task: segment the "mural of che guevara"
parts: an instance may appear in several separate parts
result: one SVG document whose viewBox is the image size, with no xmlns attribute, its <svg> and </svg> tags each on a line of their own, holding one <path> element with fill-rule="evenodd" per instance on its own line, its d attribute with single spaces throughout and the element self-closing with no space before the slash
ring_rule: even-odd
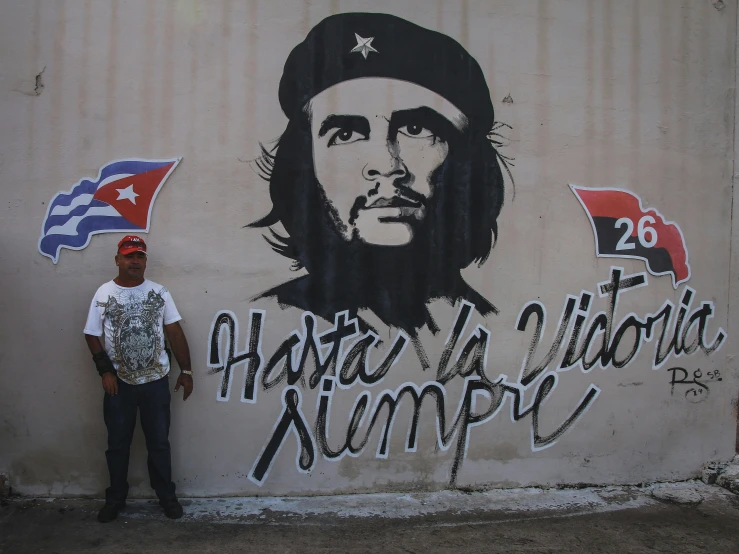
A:
<svg viewBox="0 0 739 554">
<path fill-rule="evenodd" d="M 495 306 L 465 282 L 459 271 L 474 263 L 482 265 L 495 242 L 504 186 L 501 168 L 509 169 L 494 147 L 495 116 L 489 90 L 479 64 L 458 42 L 445 35 L 388 14 L 344 13 L 325 18 L 293 49 L 286 62 L 279 86 L 279 103 L 289 122 L 274 149 L 265 149 L 258 164 L 269 185 L 272 211 L 250 226 L 265 228 L 281 223 L 288 235 L 272 230 L 265 237 L 276 252 L 292 260 L 294 269 L 305 268 L 308 274 L 274 287 L 257 297 L 275 299 L 283 306 L 293 306 L 332 321 L 335 313 L 347 309 L 353 317 L 362 309 L 372 310 L 387 325 L 403 329 L 413 336 L 422 327 L 439 332 L 426 305 L 440 298 L 454 304 L 466 299 L 484 316 L 497 312 Z"/>
</svg>

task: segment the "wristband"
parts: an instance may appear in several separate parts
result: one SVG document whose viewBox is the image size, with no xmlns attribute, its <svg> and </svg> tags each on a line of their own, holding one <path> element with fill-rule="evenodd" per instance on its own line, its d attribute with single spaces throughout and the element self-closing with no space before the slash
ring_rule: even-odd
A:
<svg viewBox="0 0 739 554">
<path fill-rule="evenodd" d="M 190 370 L 181 370 L 181 373 L 184 374 L 192 376 L 193 374 L 194 373 Z"/>
<path fill-rule="evenodd" d="M 104 374 L 109 372 L 115 374 L 115 369 L 112 362 L 104 350 L 99 352 L 92 355 L 93 361 L 95 362 L 96 368 L 100 376 Z"/>
</svg>

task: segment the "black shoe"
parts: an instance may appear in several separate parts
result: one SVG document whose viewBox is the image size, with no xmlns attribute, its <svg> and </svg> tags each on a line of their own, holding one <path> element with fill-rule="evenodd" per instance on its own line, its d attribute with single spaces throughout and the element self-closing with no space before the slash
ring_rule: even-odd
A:
<svg viewBox="0 0 739 554">
<path fill-rule="evenodd" d="M 102 523 L 107 523 L 112 521 L 116 519 L 119 513 L 119 511 L 125 507 L 125 505 L 123 505 L 112 503 L 108 503 L 106 502 L 102 509 L 98 512 L 98 521 Z"/>
<path fill-rule="evenodd" d="M 183 509 L 182 507 L 176 498 L 165 501 L 160 501 L 160 504 L 162 507 L 166 516 L 171 519 L 178 519 L 182 517 L 183 513 Z"/>
</svg>

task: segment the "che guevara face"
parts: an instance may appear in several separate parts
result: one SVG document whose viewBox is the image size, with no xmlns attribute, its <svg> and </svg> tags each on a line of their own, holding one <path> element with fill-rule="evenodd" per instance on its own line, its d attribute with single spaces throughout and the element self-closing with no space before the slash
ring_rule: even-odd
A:
<svg viewBox="0 0 739 554">
<path fill-rule="evenodd" d="M 444 162 L 450 150 L 450 140 L 466 128 L 468 120 L 454 105 L 436 93 L 413 83 L 385 78 L 364 78 L 342 82 L 316 95 L 305 107 L 310 118 L 315 174 L 337 232 L 347 241 L 357 239 L 368 244 L 382 246 L 400 246 L 409 244 L 427 215 L 435 193 L 434 173 Z"/>
</svg>

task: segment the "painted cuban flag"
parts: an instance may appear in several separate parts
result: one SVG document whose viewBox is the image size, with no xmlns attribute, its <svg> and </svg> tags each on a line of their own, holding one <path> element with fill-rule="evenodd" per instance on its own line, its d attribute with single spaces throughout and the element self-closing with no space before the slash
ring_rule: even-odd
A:
<svg viewBox="0 0 739 554">
<path fill-rule="evenodd" d="M 96 180 L 81 179 L 69 192 L 58 192 L 49 204 L 39 240 L 39 252 L 48 257 L 56 264 L 62 248 L 77 250 L 85 248 L 95 234 L 111 232 L 148 232 L 153 205 L 158 192 L 182 158 L 163 160 L 130 159 L 114 161 L 102 167 Z"/>
</svg>

